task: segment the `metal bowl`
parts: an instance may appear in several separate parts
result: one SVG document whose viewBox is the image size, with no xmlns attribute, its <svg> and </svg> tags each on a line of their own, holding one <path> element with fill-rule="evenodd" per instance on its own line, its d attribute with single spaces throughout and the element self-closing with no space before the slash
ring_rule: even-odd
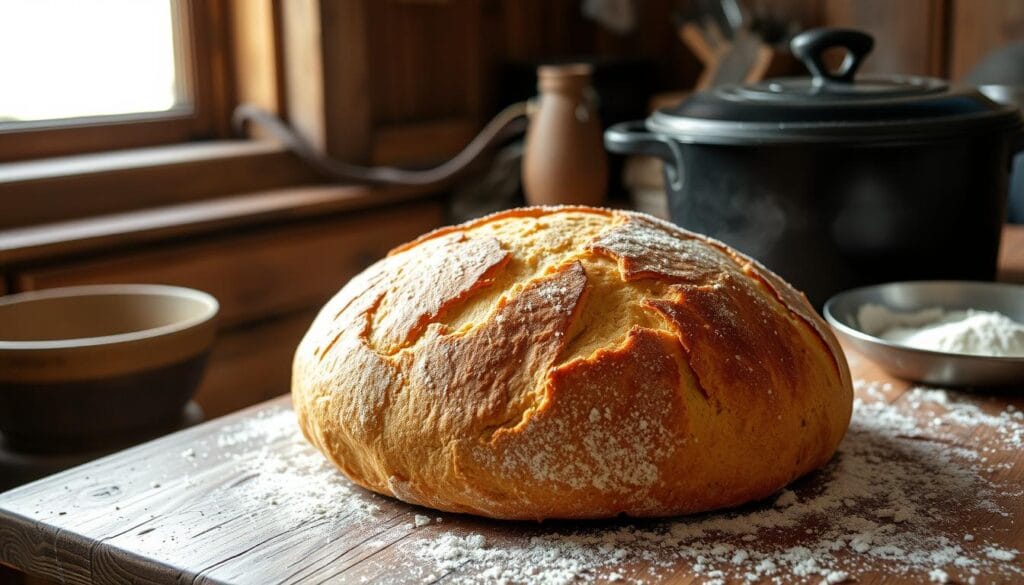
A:
<svg viewBox="0 0 1024 585">
<path fill-rule="evenodd" d="M 910 380 L 945 386 L 976 386 L 987 387 L 1013 385 L 1024 387 L 1024 357 L 995 357 L 950 353 L 913 348 L 882 339 L 864 330 L 858 320 L 859 309 L 868 304 L 881 305 L 895 312 L 913 312 L 936 307 L 949 311 L 972 309 L 999 312 L 1024 324 L 1024 286 L 1000 283 L 963 281 L 919 281 L 915 282 L 899 282 L 853 289 L 834 296 L 824 305 L 824 316 L 844 340 L 892 375 Z"/>
</svg>

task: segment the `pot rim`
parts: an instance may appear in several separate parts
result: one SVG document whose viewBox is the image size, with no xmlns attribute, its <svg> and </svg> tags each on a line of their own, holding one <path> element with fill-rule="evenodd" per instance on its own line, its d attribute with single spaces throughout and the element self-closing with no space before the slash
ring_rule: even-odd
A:
<svg viewBox="0 0 1024 585">
<path fill-rule="evenodd" d="M 848 144 L 906 142 L 921 142 L 945 138 L 955 139 L 999 132 L 1014 133 L 1024 127 L 1024 122 L 1018 109 L 1010 105 L 991 111 L 921 120 L 893 121 L 888 120 L 845 122 L 757 122 L 708 120 L 678 116 L 658 109 L 645 120 L 645 126 L 650 131 L 686 144 L 739 145 L 812 144 Z"/>
</svg>

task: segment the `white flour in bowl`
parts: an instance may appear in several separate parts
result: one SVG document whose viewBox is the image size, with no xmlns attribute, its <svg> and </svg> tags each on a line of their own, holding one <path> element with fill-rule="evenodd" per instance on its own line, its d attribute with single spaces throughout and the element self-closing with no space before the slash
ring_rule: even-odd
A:
<svg viewBox="0 0 1024 585">
<path fill-rule="evenodd" d="M 944 311 L 940 308 L 932 308 L 912 313 L 895 313 L 883 306 L 870 304 L 861 307 L 858 313 L 858 321 L 865 332 L 895 343 L 915 348 L 951 353 L 1003 357 L 1024 357 L 1024 326 L 1001 313 L 989 311 L 971 310 Z"/>
</svg>

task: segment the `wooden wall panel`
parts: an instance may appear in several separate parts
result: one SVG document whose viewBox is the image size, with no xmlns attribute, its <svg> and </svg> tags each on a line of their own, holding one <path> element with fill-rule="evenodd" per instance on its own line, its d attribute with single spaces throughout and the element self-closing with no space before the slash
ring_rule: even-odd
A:
<svg viewBox="0 0 1024 585">
<path fill-rule="evenodd" d="M 623 36 L 609 31 L 582 15 L 580 3 L 571 0 L 280 0 L 283 26 L 283 78 L 286 84 L 287 114 L 294 126 L 321 150 L 344 161 L 413 166 L 434 163 L 454 155 L 483 124 L 487 116 L 497 111 L 503 64 L 587 57 L 646 57 L 665 65 L 658 69 L 661 87 L 680 88 L 696 77 L 696 62 L 678 40 L 673 27 L 674 0 L 652 0 L 636 3 L 640 28 Z"/>
<path fill-rule="evenodd" d="M 320 0 L 323 38 L 322 53 L 324 68 L 324 111 L 327 127 L 327 152 L 340 159 L 364 163 L 369 162 L 372 142 L 373 100 L 377 98 L 373 93 L 368 80 L 371 74 L 369 54 L 367 16 L 368 0 Z"/>
<path fill-rule="evenodd" d="M 282 66 L 285 85 L 286 116 L 294 127 L 311 143 L 331 156 L 350 162 L 367 162 L 370 158 L 372 122 L 369 63 L 367 53 L 366 0 L 281 0 L 282 52 Z"/>
<path fill-rule="evenodd" d="M 236 101 L 240 103 L 251 103 L 273 112 L 281 111 L 283 103 L 282 86 L 279 82 L 279 23 L 275 22 L 279 15 L 272 0 L 231 0 L 229 6 L 234 64 L 232 68 Z"/>
<path fill-rule="evenodd" d="M 503 0 L 501 4 L 501 19 L 504 25 L 501 39 L 503 56 L 510 60 L 527 61 L 545 58 L 555 58 L 592 53 L 595 46 L 596 24 L 581 16 L 581 3 L 563 0 Z"/>
<path fill-rule="evenodd" d="M 287 315 L 221 333 L 216 341 L 208 366 L 195 398 L 202 408 L 207 419 L 222 415 L 273 397 L 289 392 L 292 360 L 296 347 L 317 313 L 315 309 Z"/>
<path fill-rule="evenodd" d="M 0 164 L 0 229 L 21 227 L 212 199 L 232 194 L 275 189 L 293 185 L 315 183 L 321 179 L 309 167 L 272 142 L 240 141 L 198 143 L 25 162 L 5 167 Z"/>
<path fill-rule="evenodd" d="M 321 24 L 318 0 L 282 0 L 281 9 L 283 81 L 285 88 L 284 93 L 287 107 L 284 113 L 293 127 L 309 142 L 320 149 L 326 149 L 326 131 L 324 95 L 323 60 L 321 53 Z"/>
<path fill-rule="evenodd" d="M 991 51 L 1008 43 L 1024 41 L 1024 0 L 952 0 L 952 26 L 950 75 L 955 80 L 960 80 L 973 69 L 982 58 Z"/>
<path fill-rule="evenodd" d="M 411 123 L 426 120 L 466 117 L 472 118 L 477 114 L 479 88 L 481 3 L 476 0 L 451 0 L 444 2 L 432 2 L 405 0 L 384 0 L 367 3 L 367 18 L 371 77 L 370 92 L 373 96 L 373 125 Z"/>
<path fill-rule="evenodd" d="M 176 245 L 151 251 L 123 253 L 96 260 L 74 262 L 43 268 L 25 268 L 13 276 L 20 291 L 62 286 L 119 282 L 163 283 L 197 288 L 211 293 L 221 302 L 218 336 L 197 399 L 209 418 L 288 392 L 291 358 L 299 340 L 321 306 L 354 275 L 394 247 L 442 224 L 442 208 L 436 200 L 398 204 L 372 211 L 348 213 L 344 217 L 304 226 L 270 229 L 254 234 L 220 238 L 214 241 Z"/>
<path fill-rule="evenodd" d="M 944 77 L 946 73 L 946 23 L 947 13 L 945 0 L 822 0 L 821 16 L 823 25 L 849 27 L 864 30 L 875 37 L 875 48 L 860 70 L 865 73 L 895 73 L 924 75 Z"/>
<path fill-rule="evenodd" d="M 453 118 L 435 121 L 377 126 L 374 133 L 372 160 L 375 165 L 407 165 L 411 163 L 434 163 L 443 158 L 447 158 L 457 153 L 471 141 L 478 131 L 478 125 L 469 118 Z"/>
<path fill-rule="evenodd" d="M 398 244 L 440 225 L 443 216 L 438 202 L 427 202 L 392 207 L 378 211 L 349 214 L 345 219 L 304 227 L 281 229 L 250 235 L 138 253 L 125 253 L 107 258 L 52 267 L 25 270 L 15 276 L 19 291 L 87 284 L 116 283 L 162 283 L 196 288 L 213 294 L 222 305 L 218 323 L 227 327 L 322 304 L 350 278 Z"/>
</svg>

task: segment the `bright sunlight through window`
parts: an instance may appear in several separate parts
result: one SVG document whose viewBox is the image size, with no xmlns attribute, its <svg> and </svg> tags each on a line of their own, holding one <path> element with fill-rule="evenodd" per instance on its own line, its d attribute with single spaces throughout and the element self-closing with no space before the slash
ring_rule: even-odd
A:
<svg viewBox="0 0 1024 585">
<path fill-rule="evenodd" d="M 176 70 L 174 25 L 172 0 L 0 0 L 0 123 L 62 119 L 120 114 L 167 111 L 181 104 L 185 97 Z"/>
</svg>

